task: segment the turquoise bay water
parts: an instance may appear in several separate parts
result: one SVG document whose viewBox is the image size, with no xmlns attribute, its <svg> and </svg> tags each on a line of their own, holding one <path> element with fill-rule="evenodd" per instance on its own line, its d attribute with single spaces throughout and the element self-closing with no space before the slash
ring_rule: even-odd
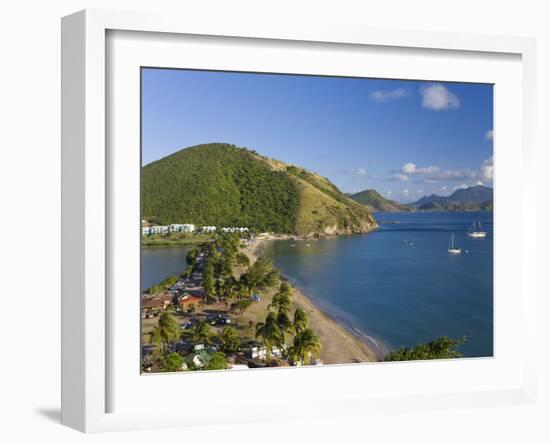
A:
<svg viewBox="0 0 550 442">
<path fill-rule="evenodd" d="M 429 341 L 444 335 L 457 338 L 466 335 L 469 341 L 459 349 L 468 357 L 493 356 L 493 232 L 492 213 L 482 212 L 424 212 L 422 213 L 376 214 L 377 222 L 398 221 L 398 224 L 381 224 L 379 230 L 367 235 L 355 235 L 320 239 L 316 241 L 273 241 L 264 248 L 265 255 L 271 258 L 293 284 L 301 288 L 313 301 L 339 321 L 360 330 L 377 340 L 385 351 Z M 465 234 L 473 220 L 481 221 L 488 234 L 486 239 L 472 239 Z M 447 252 L 450 236 L 454 231 L 456 246 L 462 248 L 462 255 L 452 255 Z"/>
</svg>

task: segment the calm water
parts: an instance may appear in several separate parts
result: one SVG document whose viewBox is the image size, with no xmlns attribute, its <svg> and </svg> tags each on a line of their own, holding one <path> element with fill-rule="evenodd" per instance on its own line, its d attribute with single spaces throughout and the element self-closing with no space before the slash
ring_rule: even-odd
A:
<svg viewBox="0 0 550 442">
<path fill-rule="evenodd" d="M 140 281 L 141 291 L 152 286 L 152 285 L 157 284 L 168 277 L 182 273 L 187 266 L 186 259 L 187 252 L 190 250 L 190 247 L 144 247 L 141 251 L 141 277 Z"/>
<path fill-rule="evenodd" d="M 444 335 L 454 337 L 468 336 L 469 340 L 460 350 L 467 356 L 491 356 L 493 352 L 493 236 L 492 213 L 470 213 L 428 213 L 376 214 L 377 221 L 399 221 L 399 224 L 381 224 L 379 231 L 366 235 L 357 235 L 313 241 L 274 241 L 267 245 L 264 253 L 275 261 L 292 283 L 301 288 L 319 305 L 338 320 L 373 337 L 387 350 L 429 341 Z M 486 239 L 471 239 L 465 233 L 474 219 L 482 222 L 488 234 Z M 452 255 L 447 252 L 451 232 L 455 233 L 456 246 L 462 248 L 462 255 Z M 403 240 L 409 241 L 414 245 L 404 244 Z"/>
</svg>

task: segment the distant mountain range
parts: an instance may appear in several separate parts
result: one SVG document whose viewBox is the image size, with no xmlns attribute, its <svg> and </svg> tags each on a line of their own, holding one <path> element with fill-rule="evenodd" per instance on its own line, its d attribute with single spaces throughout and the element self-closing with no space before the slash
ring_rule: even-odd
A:
<svg viewBox="0 0 550 442">
<path fill-rule="evenodd" d="M 210 143 L 187 148 L 142 167 L 141 196 L 142 218 L 158 224 L 187 223 L 201 225 L 248 227 L 259 232 L 289 233 L 304 236 L 331 234 L 367 232 L 378 226 L 368 208 L 350 199 L 326 178 L 305 169 L 263 156 L 252 150 L 221 143 Z"/>
<path fill-rule="evenodd" d="M 406 205 L 384 198 L 374 189 L 368 189 L 348 196 L 359 203 L 366 205 L 372 212 L 393 212 L 414 211 L 413 207 Z"/>
<path fill-rule="evenodd" d="M 466 188 L 457 190 L 448 196 L 441 196 L 433 194 L 429 196 L 423 197 L 409 205 L 419 210 L 433 210 L 461 211 L 484 210 L 493 210 L 493 188 L 481 185 L 476 185 Z"/>
<path fill-rule="evenodd" d="M 372 212 L 394 212 L 413 211 L 417 210 L 424 211 L 478 211 L 482 210 L 493 211 L 493 188 L 481 185 L 477 185 L 463 189 L 459 189 L 448 196 L 441 196 L 433 194 L 429 196 L 422 197 L 418 201 L 408 204 L 403 204 L 384 198 L 375 189 L 368 189 L 348 196 L 359 203 L 366 205 Z"/>
</svg>

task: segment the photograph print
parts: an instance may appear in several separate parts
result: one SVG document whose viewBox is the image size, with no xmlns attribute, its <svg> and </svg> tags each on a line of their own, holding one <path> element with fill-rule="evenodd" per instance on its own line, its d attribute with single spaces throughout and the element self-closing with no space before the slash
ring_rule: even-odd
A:
<svg viewBox="0 0 550 442">
<path fill-rule="evenodd" d="M 140 277 L 141 373 L 231 370 L 493 357 L 493 86 L 489 84 L 150 68 L 141 68 L 141 272 Z"/>
</svg>

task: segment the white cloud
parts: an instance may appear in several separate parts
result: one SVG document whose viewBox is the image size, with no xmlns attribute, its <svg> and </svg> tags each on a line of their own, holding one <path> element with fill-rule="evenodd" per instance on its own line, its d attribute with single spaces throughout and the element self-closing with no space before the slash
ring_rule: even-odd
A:
<svg viewBox="0 0 550 442">
<path fill-rule="evenodd" d="M 490 130 L 486 132 L 484 136 L 485 139 L 488 140 L 492 141 L 494 138 L 494 134 L 493 130 Z"/>
<path fill-rule="evenodd" d="M 409 176 L 405 174 L 399 173 L 395 173 L 388 179 L 391 181 L 395 181 L 402 182 L 407 181 L 409 180 Z"/>
<path fill-rule="evenodd" d="M 373 91 L 370 95 L 371 99 L 377 102 L 386 102 L 407 97 L 411 94 L 411 90 L 401 88 L 397 88 L 392 90 L 379 90 Z"/>
<path fill-rule="evenodd" d="M 421 88 L 420 92 L 422 96 L 422 106 L 426 108 L 438 111 L 441 110 L 457 108 L 460 106 L 460 101 L 458 97 L 441 84 L 433 84 L 429 86 Z"/>
<path fill-rule="evenodd" d="M 492 181 L 493 179 L 494 168 L 493 163 L 493 156 L 489 157 L 491 158 L 486 159 L 483 163 L 481 167 L 481 181 Z"/>
<path fill-rule="evenodd" d="M 411 176 L 415 176 L 419 177 L 418 182 L 429 183 L 433 183 L 438 181 L 453 180 L 461 180 L 469 178 L 474 178 L 477 173 L 468 169 L 460 170 L 442 169 L 437 166 L 418 167 L 413 163 L 408 163 L 402 166 L 401 171 L 403 173 L 397 173 L 394 177 L 397 175 Z M 404 181 L 407 179 L 403 179 L 400 181 Z"/>
<path fill-rule="evenodd" d="M 484 161 L 479 169 L 446 169 L 436 166 L 419 167 L 414 163 L 410 162 L 405 164 L 398 170 L 393 170 L 387 180 L 402 182 L 410 181 L 419 184 L 431 184 L 439 182 L 450 182 L 454 181 L 474 183 L 478 185 L 482 185 L 493 181 L 493 156 Z M 443 185 L 440 190 L 448 191 L 448 187 Z M 460 187 L 454 186 L 455 190 Z"/>
<path fill-rule="evenodd" d="M 482 181 L 478 181 L 477 180 L 476 185 L 483 185 L 483 182 Z"/>
<path fill-rule="evenodd" d="M 469 187 L 469 186 L 464 183 L 460 184 L 462 185 L 456 185 L 452 188 L 455 190 L 461 189 L 465 189 Z"/>
<path fill-rule="evenodd" d="M 416 170 L 416 165 L 413 163 L 408 163 L 404 165 L 403 164 L 401 171 L 406 174 L 411 174 L 415 172 Z"/>
</svg>

